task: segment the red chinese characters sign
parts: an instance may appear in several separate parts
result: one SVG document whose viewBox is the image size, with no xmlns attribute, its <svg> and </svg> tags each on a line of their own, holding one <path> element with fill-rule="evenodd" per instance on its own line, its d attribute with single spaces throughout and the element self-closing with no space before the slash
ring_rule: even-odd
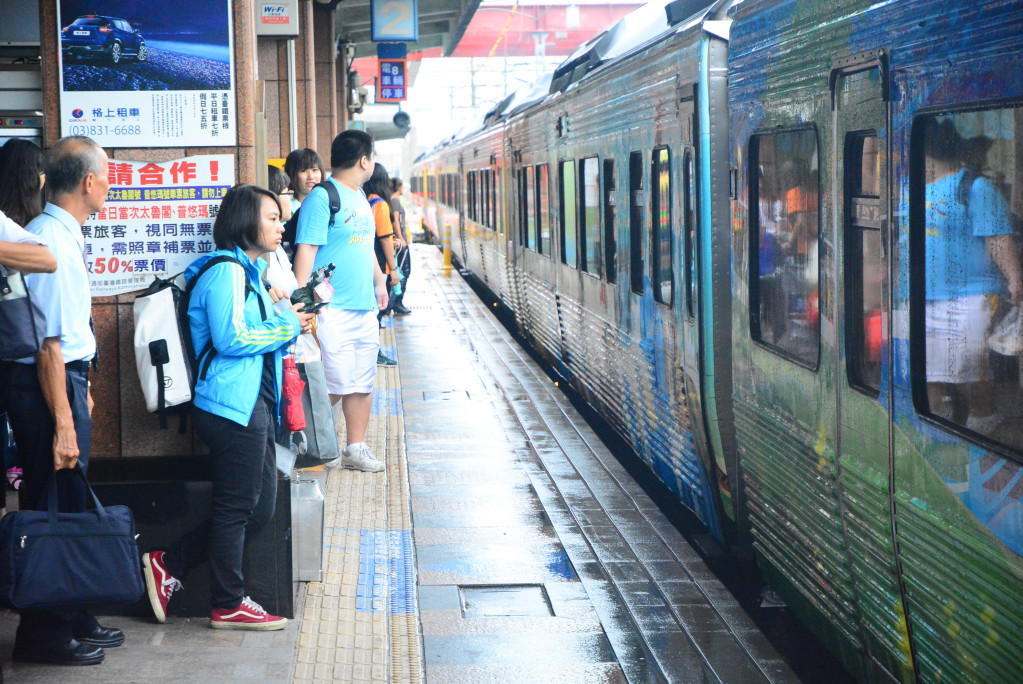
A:
<svg viewBox="0 0 1023 684">
<path fill-rule="evenodd" d="M 230 155 L 208 155 L 157 163 L 109 161 L 108 174 L 111 185 L 105 207 L 89 218 L 83 228 L 93 297 L 125 293 L 146 287 L 154 276 L 164 278 L 181 272 L 195 259 L 214 250 L 212 228 L 223 196 L 234 183 L 234 157 Z"/>
</svg>

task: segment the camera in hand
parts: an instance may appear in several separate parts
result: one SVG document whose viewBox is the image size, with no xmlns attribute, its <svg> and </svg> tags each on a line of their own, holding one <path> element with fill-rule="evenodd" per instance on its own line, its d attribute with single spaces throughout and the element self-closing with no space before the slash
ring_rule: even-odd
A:
<svg viewBox="0 0 1023 684">
<path fill-rule="evenodd" d="M 295 289 L 292 293 L 290 299 L 293 304 L 301 303 L 306 305 L 300 310 L 304 313 L 314 313 L 324 306 L 330 301 L 333 290 L 330 281 L 335 269 L 335 264 L 330 263 L 313 271 L 306 285 Z"/>
</svg>

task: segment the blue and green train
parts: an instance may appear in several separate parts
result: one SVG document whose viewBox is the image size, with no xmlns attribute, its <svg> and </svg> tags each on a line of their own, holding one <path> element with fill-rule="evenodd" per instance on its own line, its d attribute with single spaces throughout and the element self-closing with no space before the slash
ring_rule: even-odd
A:
<svg viewBox="0 0 1023 684">
<path fill-rule="evenodd" d="M 722 0 L 713 4 L 676 0 L 645 5 L 568 58 L 548 80 L 497 105 L 478 129 L 441 145 L 417 161 L 412 191 L 439 242 L 448 226 L 456 259 L 513 311 L 522 335 L 629 443 L 658 478 L 737 556 L 752 554 L 766 579 L 858 679 L 865 682 L 1023 682 L 1023 323 L 1017 321 L 1023 302 L 1023 3 L 1017 1 Z"/>
</svg>

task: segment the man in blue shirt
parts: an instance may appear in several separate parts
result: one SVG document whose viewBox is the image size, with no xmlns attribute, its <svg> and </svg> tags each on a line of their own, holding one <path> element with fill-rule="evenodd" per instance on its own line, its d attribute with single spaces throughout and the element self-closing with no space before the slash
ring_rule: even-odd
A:
<svg viewBox="0 0 1023 684">
<path fill-rule="evenodd" d="M 55 470 L 60 511 L 85 510 L 85 488 L 71 470 L 78 464 L 85 470 L 88 464 L 93 403 L 88 384 L 88 368 L 97 351 L 91 324 L 91 296 L 81 228 L 89 216 L 103 207 L 109 188 L 107 154 L 91 140 L 80 136 L 59 140 L 46 155 L 46 176 L 51 200 L 40 215 L 25 227 L 49 246 L 57 260 L 57 272 L 32 274 L 25 278 L 30 292 L 45 317 L 45 337 L 40 354 L 11 365 L 6 390 L 9 417 L 19 449 L 25 479 L 19 493 L 21 509 L 46 510 L 45 493 Z M 79 611 L 68 614 L 38 612 L 22 613 L 13 654 L 14 660 L 69 665 L 92 665 L 104 661 L 103 647 L 119 646 L 125 638 L 121 630 L 102 628 L 90 613 Z"/>
<path fill-rule="evenodd" d="M 332 263 L 336 265 L 338 277 L 333 280 L 335 291 L 329 307 L 321 311 L 316 324 L 316 336 L 320 345 L 327 386 L 332 406 L 340 401 L 346 425 L 347 445 L 341 455 L 342 466 L 369 472 L 379 472 L 385 468 L 364 442 L 371 411 L 379 340 L 376 312 L 386 307 L 388 298 L 385 280 L 374 253 L 375 227 L 372 210 L 360 186 L 371 177 L 375 165 L 372 136 L 362 131 L 346 130 L 334 139 L 331 149 L 332 174 L 327 182 L 332 183 L 340 196 L 340 210 L 331 218 L 329 194 L 323 187 L 316 187 L 303 201 L 298 220 L 294 269 L 298 284 L 305 285 L 314 269 Z M 392 276 L 392 284 L 396 284 L 398 275 L 396 271 Z"/>
</svg>

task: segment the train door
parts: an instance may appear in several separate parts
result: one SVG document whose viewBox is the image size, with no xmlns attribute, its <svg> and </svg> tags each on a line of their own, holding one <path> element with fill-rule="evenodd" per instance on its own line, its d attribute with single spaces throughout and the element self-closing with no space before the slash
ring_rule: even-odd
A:
<svg viewBox="0 0 1023 684">
<path fill-rule="evenodd" d="M 891 303 L 891 230 L 889 192 L 889 129 L 883 63 L 875 52 L 839 61 L 832 73 L 834 229 L 835 262 L 821 268 L 835 268 L 835 288 L 822 287 L 819 311 L 829 318 L 827 310 L 834 305 L 836 322 L 835 401 L 839 428 L 835 445 L 840 486 L 840 506 L 849 567 L 859 607 L 860 630 L 872 663 L 901 682 L 913 681 L 913 670 L 898 571 L 892 521 L 891 393 L 889 339 Z M 825 301 L 833 290 L 835 302 Z"/>
</svg>

